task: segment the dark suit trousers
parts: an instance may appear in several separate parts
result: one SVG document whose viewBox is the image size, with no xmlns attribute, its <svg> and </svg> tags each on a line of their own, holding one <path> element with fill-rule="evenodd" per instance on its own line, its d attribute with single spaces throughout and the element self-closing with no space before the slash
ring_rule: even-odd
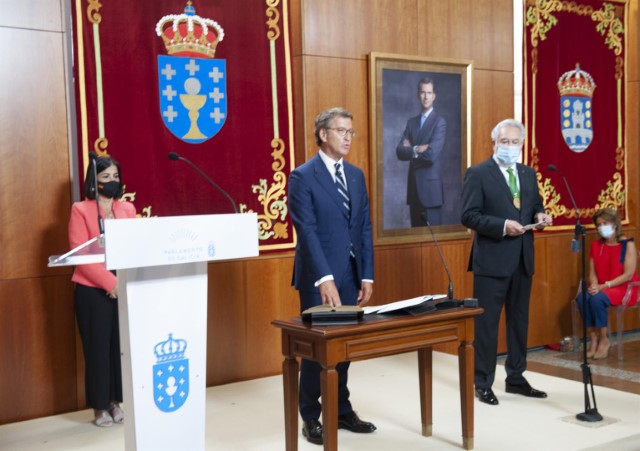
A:
<svg viewBox="0 0 640 451">
<path fill-rule="evenodd" d="M 524 382 L 523 373 L 526 369 L 526 361 L 529 306 L 532 277 L 526 274 L 522 262 L 510 277 L 500 278 L 474 275 L 474 296 L 478 299 L 479 305 L 486 311 L 475 318 L 475 335 L 474 339 L 475 359 L 475 368 L 474 381 L 477 388 L 491 388 L 495 378 L 497 354 L 499 320 L 503 306 L 505 307 L 507 343 L 507 358 L 505 364 L 505 369 L 507 374 L 506 383 L 517 384 Z"/>
<path fill-rule="evenodd" d="M 442 225 L 442 208 L 441 206 L 430 208 L 425 207 L 418 202 L 410 205 L 410 213 L 411 227 L 422 227 L 426 226 L 422 216 L 422 214 L 426 211 L 430 226 L 437 226 Z"/>
<path fill-rule="evenodd" d="M 319 419 L 321 412 L 321 405 L 319 401 L 321 395 L 320 382 L 321 365 L 314 361 L 302 359 L 300 371 L 299 398 L 299 407 L 301 416 L 303 420 Z M 349 398 L 350 393 L 347 387 L 349 362 L 341 362 L 336 367 L 338 374 L 338 415 L 349 413 L 353 410 Z M 351 259 L 352 265 L 348 265 L 348 270 L 341 284 L 338 288 L 341 300 L 344 305 L 355 305 L 357 300 L 359 285 L 355 276 L 355 262 Z M 300 291 L 301 311 L 314 306 L 322 304 L 320 294 L 316 292 Z"/>
</svg>

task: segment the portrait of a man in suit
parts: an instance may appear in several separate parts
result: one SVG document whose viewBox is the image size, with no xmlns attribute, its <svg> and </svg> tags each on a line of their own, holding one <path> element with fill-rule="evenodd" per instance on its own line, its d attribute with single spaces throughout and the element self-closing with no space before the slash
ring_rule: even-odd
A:
<svg viewBox="0 0 640 451">
<path fill-rule="evenodd" d="M 399 160 L 409 162 L 408 169 L 406 201 L 410 209 L 410 219 L 412 227 L 424 226 L 427 220 L 432 225 L 441 225 L 442 221 L 443 189 L 441 155 L 446 141 L 446 120 L 435 111 L 434 104 L 436 97 L 434 81 L 429 77 L 424 77 L 418 82 L 417 95 L 421 108 L 421 113 L 408 120 L 401 139 L 396 148 L 396 155 Z"/>
<path fill-rule="evenodd" d="M 383 143 L 382 174 L 383 228 L 387 230 L 402 229 L 425 226 L 424 213 L 432 226 L 459 225 L 462 166 L 462 94 L 463 88 L 461 75 L 456 73 L 427 72 L 410 70 L 382 69 L 382 139 Z"/>
</svg>

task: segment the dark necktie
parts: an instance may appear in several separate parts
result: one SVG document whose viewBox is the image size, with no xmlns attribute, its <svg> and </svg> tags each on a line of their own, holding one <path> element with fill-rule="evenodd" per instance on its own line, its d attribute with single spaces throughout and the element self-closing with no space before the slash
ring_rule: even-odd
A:
<svg viewBox="0 0 640 451">
<path fill-rule="evenodd" d="M 344 208 L 347 218 L 350 218 L 350 198 L 349 194 L 344 177 L 342 173 L 340 163 L 335 163 L 336 176 L 336 180 L 335 184 L 339 194 L 342 199 L 342 207 Z M 351 242 L 349 253 L 352 258 L 355 258 L 355 254 L 353 250 L 353 245 Z"/>
<path fill-rule="evenodd" d="M 341 163 L 335 163 L 336 177 L 336 187 L 342 199 L 342 205 L 346 212 L 347 217 L 351 216 L 350 215 L 350 199 L 349 194 L 344 177 L 341 170 Z"/>
</svg>

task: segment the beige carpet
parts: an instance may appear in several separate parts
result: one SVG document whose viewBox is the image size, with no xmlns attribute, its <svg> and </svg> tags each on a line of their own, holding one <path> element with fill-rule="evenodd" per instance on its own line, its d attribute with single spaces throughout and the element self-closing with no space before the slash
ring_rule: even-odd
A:
<svg viewBox="0 0 640 451">
<path fill-rule="evenodd" d="M 600 387 L 596 391 L 598 409 L 606 420 L 597 424 L 576 422 L 574 416 L 584 410 L 583 384 L 530 372 L 525 375 L 534 387 L 547 391 L 550 396 L 545 401 L 504 393 L 504 368 L 499 366 L 494 390 L 500 401 L 499 407 L 475 403 L 475 450 L 505 450 L 592 450 L 623 451 L 640 450 L 640 396 Z M 353 405 L 362 418 L 374 422 L 379 429 L 373 434 L 359 435 L 344 431 L 338 433 L 339 450 L 389 450 L 396 451 L 461 449 L 461 428 L 457 360 L 454 356 L 434 352 L 434 421 L 432 437 L 422 437 L 419 410 L 417 370 L 417 356 L 413 353 L 353 363 L 350 372 L 350 384 Z M 270 377 L 257 380 L 211 388 L 207 392 L 207 420 L 206 450 L 232 450 L 279 451 L 284 449 L 282 381 L 280 377 Z M 110 429 L 99 429 L 91 424 L 92 414 L 87 410 L 63 415 L 0 426 L 0 450 L 22 451 L 51 450 L 76 450 L 111 451 L 124 449 L 124 428 L 117 425 Z M 299 450 L 319 450 L 323 448 L 307 443 L 300 435 Z"/>
</svg>

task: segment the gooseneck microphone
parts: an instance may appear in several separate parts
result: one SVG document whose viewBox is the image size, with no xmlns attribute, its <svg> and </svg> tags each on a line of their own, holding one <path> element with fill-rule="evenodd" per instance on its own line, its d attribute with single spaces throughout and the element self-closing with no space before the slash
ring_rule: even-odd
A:
<svg viewBox="0 0 640 451">
<path fill-rule="evenodd" d="M 575 201 L 572 191 L 565 176 L 562 171 L 554 165 L 550 164 L 547 166 L 549 170 L 556 172 L 558 172 L 562 178 L 571 200 L 573 206 L 576 211 L 576 214 L 579 219 L 580 215 L 580 212 Z"/>
<path fill-rule="evenodd" d="M 94 192 L 97 209 L 97 214 L 99 230 L 100 235 L 104 235 L 105 231 L 104 226 L 104 221 L 101 215 L 99 202 L 98 197 L 98 190 L 97 167 L 97 162 L 96 164 L 97 155 L 94 151 L 89 152 L 89 157 L 91 161 L 94 183 L 92 188 Z"/>
<path fill-rule="evenodd" d="M 233 213 L 239 213 L 237 209 L 236 204 L 229 194 L 224 190 L 209 177 L 199 168 L 187 158 L 183 157 L 178 154 L 174 152 L 168 152 L 168 158 L 174 161 L 179 160 L 183 161 L 191 167 L 197 172 L 214 187 L 221 193 L 223 194 L 230 203 L 233 209 Z"/>
<path fill-rule="evenodd" d="M 427 212 L 425 210 L 421 216 L 429 230 L 447 275 L 448 279 L 448 299 L 435 303 L 436 309 L 440 310 L 461 307 L 478 307 L 478 300 L 474 298 L 470 298 L 462 300 L 454 299 L 454 291 L 453 284 L 449 269 L 436 237 L 428 220 Z"/>
<path fill-rule="evenodd" d="M 578 226 L 580 223 L 580 212 L 573 196 L 572 191 L 565 176 L 561 170 L 552 164 L 548 164 L 548 169 L 555 172 L 558 172 L 562 178 L 565 186 L 567 190 L 578 220 Z M 576 229 L 576 234 L 574 238 L 571 242 L 570 252 L 574 253 L 578 253 L 580 251 L 579 232 L 577 227 Z"/>
<path fill-rule="evenodd" d="M 445 269 L 448 279 L 448 299 L 453 301 L 453 295 L 454 293 L 452 279 L 445 259 L 442 253 L 438 242 L 430 224 L 428 220 L 427 212 L 423 212 L 421 216 L 424 222 L 429 230 L 443 265 Z"/>
</svg>

